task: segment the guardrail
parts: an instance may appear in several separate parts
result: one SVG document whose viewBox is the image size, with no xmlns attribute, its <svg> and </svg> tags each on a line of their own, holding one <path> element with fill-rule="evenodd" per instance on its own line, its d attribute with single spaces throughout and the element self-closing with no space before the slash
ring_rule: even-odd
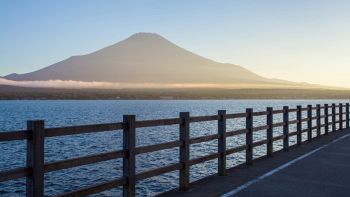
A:
<svg viewBox="0 0 350 197">
<path fill-rule="evenodd" d="M 317 130 L 317 137 L 321 137 L 321 128 L 324 127 L 324 134 L 345 128 L 349 128 L 349 103 L 344 104 L 320 105 L 313 106 L 309 105 L 305 108 L 298 106 L 294 110 L 286 106 L 281 110 L 274 110 L 269 106 L 266 111 L 255 112 L 249 107 L 245 113 L 226 114 L 226 110 L 219 110 L 217 115 L 191 117 L 189 112 L 181 112 L 179 118 L 137 121 L 135 115 L 123 115 L 123 122 L 104 124 L 88 125 L 54 128 L 45 128 L 43 120 L 27 121 L 27 130 L 7 132 L 0 132 L 0 141 L 27 140 L 27 163 L 25 167 L 4 171 L 0 171 L 0 182 L 26 177 L 26 197 L 44 197 L 44 174 L 50 172 L 109 160 L 123 158 L 123 176 L 107 182 L 82 188 L 78 190 L 58 195 L 59 197 L 78 196 L 86 196 L 121 186 L 123 187 L 123 196 L 135 196 L 135 189 L 136 181 L 179 170 L 179 190 L 189 190 L 190 180 L 190 166 L 211 160 L 218 159 L 218 174 L 222 176 L 226 175 L 226 156 L 242 151 L 246 151 L 246 164 L 250 165 L 253 161 L 253 148 L 267 143 L 267 156 L 271 156 L 274 151 L 272 142 L 283 139 L 283 150 L 289 150 L 289 136 L 297 136 L 297 145 L 302 144 L 302 133 L 307 132 L 307 141 L 313 140 L 312 131 Z M 44 147 L 45 139 L 53 137 L 116 130 L 123 131 L 123 149 L 114 151 L 48 163 L 44 163 Z M 179 147 L 180 154 L 178 163 L 136 174 L 135 169 L 135 155 Z M 135 146 L 136 128 L 163 126 L 167 125 L 179 125 L 179 139 L 175 141 L 139 147 Z M 218 139 L 218 152 L 190 160 L 190 144 L 206 142 Z M 190 138 L 190 124 L 196 122 L 204 122 L 206 121 L 217 121 L 218 133 L 194 138 Z M 246 128 L 232 131 L 226 131 L 227 119 L 246 118 Z M 246 144 L 228 149 L 226 147 L 226 138 L 246 134 Z M 266 130 L 266 139 L 253 142 L 253 132 Z M 266 116 L 266 125 L 254 127 L 253 120 L 257 116 Z M 283 127 L 283 135 L 274 136 L 272 130 L 277 127 Z M 283 114 L 283 122 L 274 123 L 274 114 Z M 290 132 L 288 127 L 292 124 L 296 124 L 296 131 Z M 290 113 L 296 113 L 296 120 L 289 120 Z M 302 129 L 302 122 L 307 122 L 307 129 Z M 307 111 L 307 117 L 302 117 L 303 111 Z M 312 116 L 315 110 L 317 116 Z M 321 119 L 324 119 L 324 124 L 321 124 Z M 317 121 L 313 127 L 313 120 Z M 320 110 L 324 111 L 322 116 Z"/>
</svg>

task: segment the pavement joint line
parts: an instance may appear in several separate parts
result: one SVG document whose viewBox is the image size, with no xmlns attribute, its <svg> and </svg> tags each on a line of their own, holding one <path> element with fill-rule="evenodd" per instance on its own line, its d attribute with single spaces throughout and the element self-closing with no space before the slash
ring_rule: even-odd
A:
<svg viewBox="0 0 350 197">
<path fill-rule="evenodd" d="M 235 195 L 241 191 L 256 183 L 257 183 L 270 176 L 271 176 L 276 173 L 299 161 L 329 146 L 330 145 L 335 143 L 349 136 L 350 136 L 350 134 L 348 134 L 333 140 L 327 144 L 324 145 L 314 150 L 310 151 L 310 152 L 300 156 L 295 159 L 284 164 L 268 172 L 240 186 L 224 194 L 220 195 L 220 197 L 231 197 Z"/>
</svg>

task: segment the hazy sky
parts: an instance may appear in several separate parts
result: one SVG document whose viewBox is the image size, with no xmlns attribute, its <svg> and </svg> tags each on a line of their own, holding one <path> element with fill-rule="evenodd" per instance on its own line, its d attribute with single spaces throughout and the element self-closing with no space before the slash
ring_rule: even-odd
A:
<svg viewBox="0 0 350 197">
<path fill-rule="evenodd" d="M 205 0 L 191 1 L 187 0 L 179 1 L 162 0 L 114 1 L 83 0 L 37 1 L 1 0 L 0 7 L 0 75 L 5 75 L 13 72 L 22 73 L 29 72 L 49 65 L 74 55 L 86 54 L 115 43 L 137 32 L 156 32 L 182 47 L 201 55 L 220 62 L 238 64 L 266 77 L 308 82 L 331 85 L 350 87 L 350 0 L 235 0 L 219 1 Z"/>
</svg>

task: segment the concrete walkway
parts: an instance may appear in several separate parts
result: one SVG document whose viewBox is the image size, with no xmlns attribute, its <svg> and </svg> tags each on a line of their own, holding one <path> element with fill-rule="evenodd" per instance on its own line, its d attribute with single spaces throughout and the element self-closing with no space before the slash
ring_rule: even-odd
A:
<svg viewBox="0 0 350 197">
<path fill-rule="evenodd" d="M 342 130 L 314 140 L 311 142 L 307 142 L 300 146 L 294 146 L 287 152 L 280 151 L 274 154 L 272 158 L 262 158 L 254 162 L 252 166 L 241 165 L 231 169 L 228 172 L 228 176 L 221 177 L 215 175 L 193 183 L 191 186 L 191 190 L 186 192 L 171 191 L 160 196 L 196 196 L 201 197 L 218 196 L 227 197 L 231 196 L 238 197 L 280 197 L 296 196 L 301 197 L 317 197 L 350 196 L 350 130 Z"/>
</svg>

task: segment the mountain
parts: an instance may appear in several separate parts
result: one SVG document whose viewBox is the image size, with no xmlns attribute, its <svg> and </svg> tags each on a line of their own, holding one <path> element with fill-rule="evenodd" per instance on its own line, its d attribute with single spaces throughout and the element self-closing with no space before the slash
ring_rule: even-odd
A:
<svg viewBox="0 0 350 197">
<path fill-rule="evenodd" d="M 118 87 L 132 87 L 132 84 L 176 84 L 181 86 L 184 84 L 195 85 L 217 85 L 214 87 L 241 87 L 245 88 L 256 87 L 282 87 L 303 88 L 308 87 L 315 88 L 324 87 L 315 85 L 303 83 L 298 83 L 275 79 L 269 79 L 258 75 L 238 65 L 221 63 L 197 55 L 178 46 L 157 34 L 151 33 L 137 33 L 120 42 L 87 55 L 73 56 L 67 59 L 36 71 L 24 74 L 18 74 L 14 73 L 4 77 L 5 79 L 13 81 L 45 81 L 52 80 L 94 82 L 104 82 L 115 83 L 119 85 Z M 39 83 L 35 82 L 36 86 Z"/>
<path fill-rule="evenodd" d="M 90 81 L 124 83 L 184 83 L 199 84 L 203 83 L 208 84 L 225 84 L 240 83 L 244 84 L 259 83 L 281 83 L 274 80 L 267 79 L 237 65 L 220 63 L 211 60 L 200 56 L 186 50 L 174 44 L 157 34 L 149 33 L 138 33 L 120 42 L 87 55 L 74 56 L 45 68 L 30 73 L 22 74 L 12 74 L 4 77 L 9 80 L 24 81 L 32 81 L 37 80 L 41 81 L 52 80 L 59 80 Z"/>
</svg>

